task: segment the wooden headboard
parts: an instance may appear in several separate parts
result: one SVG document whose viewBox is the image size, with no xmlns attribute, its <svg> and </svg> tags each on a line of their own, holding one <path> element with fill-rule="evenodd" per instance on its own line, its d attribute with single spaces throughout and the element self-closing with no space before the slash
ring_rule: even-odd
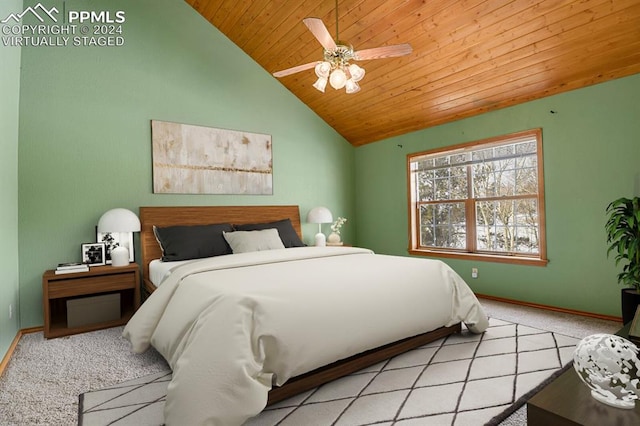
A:
<svg viewBox="0 0 640 426">
<path fill-rule="evenodd" d="M 143 277 L 146 287 L 149 291 L 149 264 L 152 260 L 161 258 L 162 252 L 153 232 L 153 226 L 163 227 L 179 225 L 199 225 L 219 223 L 242 224 L 271 222 L 283 219 L 290 219 L 295 230 L 302 240 L 302 235 L 299 208 L 297 205 L 277 205 L 275 206 L 177 206 L 155 207 L 140 207 L 139 214 L 141 225 L 140 239 L 142 259 Z"/>
</svg>

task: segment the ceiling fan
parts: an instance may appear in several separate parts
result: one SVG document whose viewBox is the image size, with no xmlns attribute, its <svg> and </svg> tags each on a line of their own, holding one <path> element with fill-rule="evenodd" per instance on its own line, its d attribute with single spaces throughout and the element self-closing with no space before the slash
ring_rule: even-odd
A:
<svg viewBox="0 0 640 426">
<path fill-rule="evenodd" d="M 320 18 L 306 18 L 302 20 L 324 49 L 323 60 L 300 65 L 273 73 L 275 77 L 283 77 L 309 69 L 314 68 L 318 79 L 313 85 L 317 90 L 324 92 L 328 80 L 334 89 L 338 90 L 345 87 L 346 93 L 355 93 L 360 90 L 358 83 L 364 76 L 365 70 L 361 67 L 349 62 L 403 56 L 411 53 L 413 48 L 408 44 L 399 44 L 355 51 L 351 45 L 338 39 L 338 25 L 337 0 L 336 1 L 336 40 L 334 40 Z"/>
</svg>

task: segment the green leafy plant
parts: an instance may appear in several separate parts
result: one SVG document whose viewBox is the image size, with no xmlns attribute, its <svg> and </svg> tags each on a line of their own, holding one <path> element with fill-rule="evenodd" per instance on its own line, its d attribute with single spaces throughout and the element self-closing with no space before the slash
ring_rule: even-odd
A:
<svg viewBox="0 0 640 426">
<path fill-rule="evenodd" d="M 631 286 L 640 292 L 640 197 L 635 197 L 631 199 L 625 198 L 617 199 L 609 204 L 606 209 L 608 217 L 605 227 L 607 234 L 607 242 L 610 244 L 607 251 L 607 256 L 615 252 L 615 260 L 617 265 L 626 260 L 621 273 L 618 274 L 618 283 Z"/>
</svg>

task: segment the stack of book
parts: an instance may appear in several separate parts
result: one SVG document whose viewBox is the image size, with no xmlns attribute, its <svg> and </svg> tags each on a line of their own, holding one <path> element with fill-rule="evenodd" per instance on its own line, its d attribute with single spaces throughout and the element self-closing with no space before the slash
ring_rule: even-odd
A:
<svg viewBox="0 0 640 426">
<path fill-rule="evenodd" d="M 81 263 L 70 262 L 72 263 L 59 263 L 55 271 L 55 274 L 64 274 L 81 272 L 85 272 L 89 271 L 89 265 Z"/>
</svg>

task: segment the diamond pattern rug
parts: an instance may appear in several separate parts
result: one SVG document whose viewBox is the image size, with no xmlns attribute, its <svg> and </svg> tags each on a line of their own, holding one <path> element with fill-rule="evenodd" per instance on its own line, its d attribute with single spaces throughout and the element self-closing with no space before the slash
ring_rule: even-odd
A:
<svg viewBox="0 0 640 426">
<path fill-rule="evenodd" d="M 262 413 L 247 422 L 246 426 L 304 425 L 335 426 L 373 425 L 400 426 L 437 425 L 471 425 L 496 424 L 520 406 L 540 387 L 561 371 L 572 361 L 573 351 L 579 339 L 492 318 L 486 332 L 480 335 L 471 334 L 465 330 L 460 334 L 449 336 L 266 408 Z M 172 375 L 169 371 L 121 383 L 108 388 L 87 392 L 80 395 L 79 424 L 83 426 L 117 425 L 122 426 L 162 425 L 166 389 Z"/>
</svg>

